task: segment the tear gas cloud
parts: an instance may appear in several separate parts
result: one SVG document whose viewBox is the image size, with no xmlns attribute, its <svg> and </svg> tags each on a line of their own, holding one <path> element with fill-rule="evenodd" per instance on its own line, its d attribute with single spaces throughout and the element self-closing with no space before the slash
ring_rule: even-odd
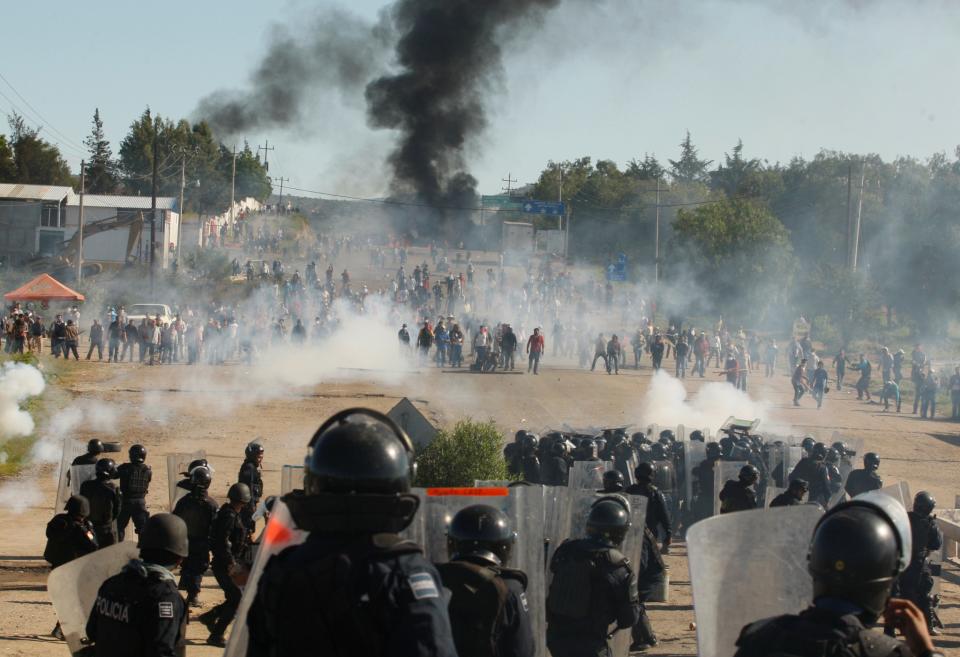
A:
<svg viewBox="0 0 960 657">
<path fill-rule="evenodd" d="M 30 435 L 34 429 L 34 422 L 29 412 L 22 409 L 20 405 L 29 398 L 41 394 L 45 387 L 43 375 L 38 369 L 30 365 L 19 363 L 4 363 L 0 373 L 0 438 L 10 438 Z"/>
<path fill-rule="evenodd" d="M 116 407 L 100 402 L 82 400 L 55 413 L 44 424 L 40 438 L 32 447 L 31 458 L 34 463 L 59 463 L 62 454 L 64 438 L 72 438 L 77 433 L 111 435 L 116 431 L 119 414 Z"/>
</svg>

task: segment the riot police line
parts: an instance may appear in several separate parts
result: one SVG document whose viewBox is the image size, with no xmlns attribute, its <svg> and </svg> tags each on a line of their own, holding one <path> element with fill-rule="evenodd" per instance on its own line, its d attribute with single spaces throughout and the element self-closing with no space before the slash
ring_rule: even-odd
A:
<svg viewBox="0 0 960 657">
<path fill-rule="evenodd" d="M 918 560 L 910 526 L 930 518 L 932 499 L 917 497 L 922 509 L 906 514 L 903 486 L 864 492 L 851 503 L 840 500 L 824 516 L 819 504 L 731 514 L 743 498 L 730 493 L 720 502 L 720 493 L 735 481 L 756 500 L 771 500 L 790 491 L 790 475 L 796 470 L 818 472 L 828 465 L 816 444 L 793 451 L 786 441 L 765 442 L 752 431 L 754 425 L 728 421 L 719 454 L 705 436 L 652 427 L 627 441 L 625 427 L 601 431 L 597 437 L 548 432 L 542 441 L 551 456 L 566 450 L 557 443 L 574 443 L 586 459 L 571 461 L 565 487 L 531 482 L 481 482 L 473 489 L 411 489 L 415 459 L 409 438 L 384 415 L 356 408 L 332 416 L 312 437 L 300 487 L 293 487 L 276 504 L 246 578 L 227 655 L 362 654 L 623 654 L 657 644 L 642 601 L 662 598 L 666 575 L 661 553 L 670 546 L 671 514 L 664 521 L 654 506 L 679 510 L 687 534 L 700 655 L 768 654 L 757 650 L 757 638 L 794 621 L 781 617 L 765 624 L 745 626 L 772 612 L 797 613 L 812 601 L 818 600 L 798 622 L 816 625 L 835 620 L 837 609 L 817 605 L 844 599 L 849 643 L 873 641 L 863 628 L 886 612 L 884 605 L 893 587 L 914 586 L 902 580 L 912 567 L 921 577 L 930 576 L 924 557 Z M 72 649 L 96 650 L 92 654 L 130 654 L 110 650 L 98 624 L 123 624 L 123 594 L 147 581 L 168 596 L 172 567 L 189 557 L 186 522 L 181 527 L 166 513 L 154 517 L 163 527 L 140 534 L 140 560 L 129 542 L 74 560 L 55 570 L 49 588 Z M 765 590 L 750 592 L 754 606 L 739 603 L 720 617 L 721 593 L 738 592 L 738 563 L 763 568 Z M 882 535 L 875 550 L 831 560 L 848 543 L 817 536 L 846 531 L 848 539 Z M 899 608 L 886 619 L 890 629 L 898 629 L 915 643 L 927 627 L 910 624 L 910 608 Z M 186 617 L 187 606 L 158 601 L 157 614 L 172 628 Z M 869 588 L 857 562 L 875 560 L 884 577 L 872 573 Z M 815 563 L 851 563 L 843 572 L 820 572 Z M 532 438 L 525 431 L 515 437 L 527 459 Z M 658 472 L 680 471 L 682 478 L 659 475 L 671 499 L 654 482 Z M 709 495 L 716 518 L 697 518 Z M 248 494 L 234 501 L 237 515 L 251 502 Z M 809 572 L 803 547 L 812 538 Z M 742 560 L 744 550 L 753 550 L 754 559 Z M 737 479 L 719 480 L 736 470 Z"/>
</svg>

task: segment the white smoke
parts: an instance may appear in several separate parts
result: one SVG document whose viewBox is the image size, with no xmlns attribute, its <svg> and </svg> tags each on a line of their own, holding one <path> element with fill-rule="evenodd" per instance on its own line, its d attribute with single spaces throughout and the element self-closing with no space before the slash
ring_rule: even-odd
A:
<svg viewBox="0 0 960 657">
<path fill-rule="evenodd" d="M 759 419 L 764 422 L 769 420 L 769 405 L 753 399 L 746 393 L 727 383 L 705 383 L 692 398 L 688 399 L 687 392 L 682 382 L 659 369 L 655 374 L 641 404 L 640 415 L 644 423 L 653 423 L 663 426 L 674 426 L 682 424 L 688 429 L 709 429 L 714 432 L 731 416 L 743 419 Z"/>
<path fill-rule="evenodd" d="M 41 394 L 46 386 L 42 373 L 35 367 L 21 363 L 5 363 L 0 371 L 0 438 L 7 438 L 30 435 L 34 429 L 35 425 L 30 413 L 20 408 L 20 404 L 29 398 Z"/>
<path fill-rule="evenodd" d="M 85 401 L 61 410 L 56 413 L 45 423 L 41 437 L 34 445 L 31 452 L 31 457 L 34 462 L 44 462 L 57 463 L 61 460 L 64 437 L 71 438 L 79 429 L 86 433 L 92 432 L 108 434 L 116 432 L 118 413 L 113 406 L 101 402 Z"/>
<path fill-rule="evenodd" d="M 43 495 L 35 480 L 16 479 L 0 483 L 0 506 L 11 511 L 15 514 L 20 514 L 26 511 L 31 507 L 41 506 L 43 502 Z"/>
</svg>

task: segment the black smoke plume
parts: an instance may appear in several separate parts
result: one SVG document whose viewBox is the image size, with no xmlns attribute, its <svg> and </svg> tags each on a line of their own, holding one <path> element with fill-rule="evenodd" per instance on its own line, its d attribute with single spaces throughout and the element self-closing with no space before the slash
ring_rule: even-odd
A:
<svg viewBox="0 0 960 657">
<path fill-rule="evenodd" d="M 398 130 L 400 140 L 388 159 L 393 171 L 392 191 L 395 196 L 414 199 L 427 205 L 445 208 L 447 234 L 457 234 L 467 220 L 463 213 L 448 208 L 473 207 L 476 203 L 476 181 L 466 170 L 466 150 L 487 126 L 486 103 L 503 71 L 501 43 L 514 30 L 540 19 L 545 11 L 559 3 L 555 0 L 397 0 L 391 11 L 394 27 L 400 35 L 396 48 L 398 71 L 371 82 L 366 89 L 369 122 L 372 127 Z"/>
</svg>

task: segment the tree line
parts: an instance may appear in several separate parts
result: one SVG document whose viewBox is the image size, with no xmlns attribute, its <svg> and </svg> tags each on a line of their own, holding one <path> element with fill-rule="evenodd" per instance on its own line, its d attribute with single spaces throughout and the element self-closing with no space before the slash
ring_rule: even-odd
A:
<svg viewBox="0 0 960 657">
<path fill-rule="evenodd" d="M 109 194 L 151 195 L 153 187 L 154 154 L 156 158 L 158 178 L 158 195 L 179 196 L 182 168 L 184 173 L 184 212 L 215 214 L 229 208 L 234 154 L 232 149 L 217 140 L 206 122 L 191 123 L 185 119 L 174 121 L 152 113 L 148 107 L 131 125 L 115 156 L 105 133 L 99 109 L 93 115 L 91 132 L 84 142 L 88 155 L 84 164 L 86 194 Z M 71 172 L 58 147 L 42 138 L 40 129 L 32 127 L 18 113 L 8 116 L 9 135 L 0 135 L 0 182 L 71 186 L 79 192 L 79 176 Z M 253 197 L 263 201 L 272 193 L 271 183 L 265 166 L 246 142 L 236 154 L 235 198 Z"/>
<path fill-rule="evenodd" d="M 701 158 L 688 132 L 680 145 L 680 156 L 663 164 L 649 153 L 621 168 L 614 161 L 586 157 L 547 164 L 532 189 L 533 198 L 556 201 L 560 188 L 571 211 L 570 255 L 605 263 L 622 251 L 629 256 L 635 281 L 654 282 L 656 216 L 660 215 L 660 289 L 665 290 L 660 303 L 694 307 L 757 324 L 802 314 L 843 342 L 868 331 L 903 326 L 920 335 L 944 335 L 960 297 L 960 146 L 951 158 L 941 152 L 923 160 L 905 155 L 886 162 L 878 155 L 821 151 L 809 160 L 797 156 L 785 164 L 747 157 L 740 141 L 717 164 Z M 858 245 L 854 268 L 853 246 Z"/>
</svg>

